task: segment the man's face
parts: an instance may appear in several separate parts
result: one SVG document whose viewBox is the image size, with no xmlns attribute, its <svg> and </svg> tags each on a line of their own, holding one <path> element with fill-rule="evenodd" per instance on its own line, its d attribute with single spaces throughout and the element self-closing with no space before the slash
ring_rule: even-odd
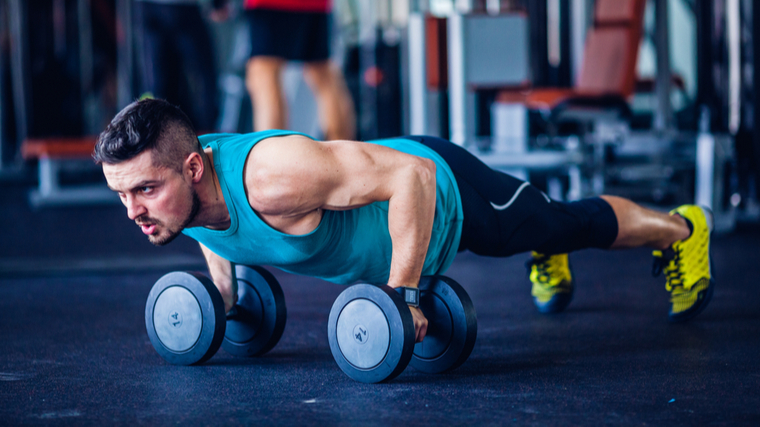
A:
<svg viewBox="0 0 760 427">
<path fill-rule="evenodd" d="M 188 180 L 173 169 L 153 166 L 151 157 L 152 153 L 149 149 L 134 158 L 117 164 L 103 164 L 103 171 L 109 187 L 118 193 L 122 202 L 127 208 L 128 217 L 136 222 L 153 245 L 162 246 L 176 238 L 185 227 L 193 221 L 200 208 L 200 202 L 197 193 Z"/>
</svg>

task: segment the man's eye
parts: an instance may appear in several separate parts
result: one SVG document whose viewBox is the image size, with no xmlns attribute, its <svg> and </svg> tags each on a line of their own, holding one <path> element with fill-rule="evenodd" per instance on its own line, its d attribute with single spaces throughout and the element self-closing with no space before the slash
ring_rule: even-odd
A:
<svg viewBox="0 0 760 427">
<path fill-rule="evenodd" d="M 149 194 L 153 191 L 153 187 L 151 187 L 145 186 L 147 187 L 142 187 L 140 190 L 142 193 Z"/>
</svg>

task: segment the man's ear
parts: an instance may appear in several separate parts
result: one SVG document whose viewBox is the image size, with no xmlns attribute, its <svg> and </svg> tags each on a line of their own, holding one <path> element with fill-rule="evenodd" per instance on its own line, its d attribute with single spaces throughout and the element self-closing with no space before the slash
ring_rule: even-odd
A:
<svg viewBox="0 0 760 427">
<path fill-rule="evenodd" d="M 185 169 L 193 183 L 199 183 L 203 175 L 205 169 L 203 159 L 201 155 L 197 152 L 193 152 L 186 158 L 185 163 Z"/>
</svg>

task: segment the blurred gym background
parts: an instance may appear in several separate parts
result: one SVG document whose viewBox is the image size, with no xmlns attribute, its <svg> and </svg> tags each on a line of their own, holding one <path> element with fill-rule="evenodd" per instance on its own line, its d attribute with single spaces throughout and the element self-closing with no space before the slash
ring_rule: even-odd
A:
<svg viewBox="0 0 760 427">
<path fill-rule="evenodd" d="M 358 139 L 367 140 L 406 134 L 438 135 L 468 148 L 490 165 L 531 181 L 557 200 L 571 200 L 602 193 L 621 195 L 660 209 L 693 202 L 713 207 L 719 233 L 733 233 L 760 222 L 760 133 L 754 130 L 760 114 L 760 85 L 753 85 L 760 67 L 754 52 L 760 37 L 752 23 L 760 14 L 751 0 L 333 0 L 332 57 L 343 72 L 356 109 Z M 155 266 L 160 268 L 203 266 L 199 250 L 188 238 L 156 253 L 130 221 L 89 157 L 96 136 L 121 108 L 143 95 L 139 78 L 142 29 L 134 23 L 137 0 L 0 0 L 0 213 L 1 217 L 0 275 L 51 273 Z M 213 128 L 200 131 L 249 132 L 253 129 L 250 99 L 245 87 L 245 69 L 250 43 L 241 0 L 230 0 L 230 18 L 223 22 L 204 22 L 211 34 L 218 95 Z M 289 128 L 321 137 L 314 100 L 296 64 L 289 64 L 282 79 L 290 109 Z M 166 71 L 179 83 L 175 101 L 193 118 L 194 72 L 179 65 Z"/>
</svg>

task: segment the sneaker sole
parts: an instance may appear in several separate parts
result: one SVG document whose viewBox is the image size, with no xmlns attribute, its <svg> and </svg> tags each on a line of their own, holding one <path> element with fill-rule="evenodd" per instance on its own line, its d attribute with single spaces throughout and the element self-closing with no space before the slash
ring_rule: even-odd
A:
<svg viewBox="0 0 760 427">
<path fill-rule="evenodd" d="M 669 315 L 669 323 L 679 323 L 687 321 L 695 317 L 703 311 L 709 303 L 713 295 L 715 285 L 715 281 L 711 278 L 709 287 L 702 292 L 704 295 L 702 301 L 691 308 L 675 315 Z"/>
<path fill-rule="evenodd" d="M 545 303 L 540 303 L 534 296 L 534 303 L 539 312 L 543 314 L 554 314 L 562 312 L 569 305 L 572 300 L 573 292 L 568 293 L 557 294 Z"/>
</svg>

